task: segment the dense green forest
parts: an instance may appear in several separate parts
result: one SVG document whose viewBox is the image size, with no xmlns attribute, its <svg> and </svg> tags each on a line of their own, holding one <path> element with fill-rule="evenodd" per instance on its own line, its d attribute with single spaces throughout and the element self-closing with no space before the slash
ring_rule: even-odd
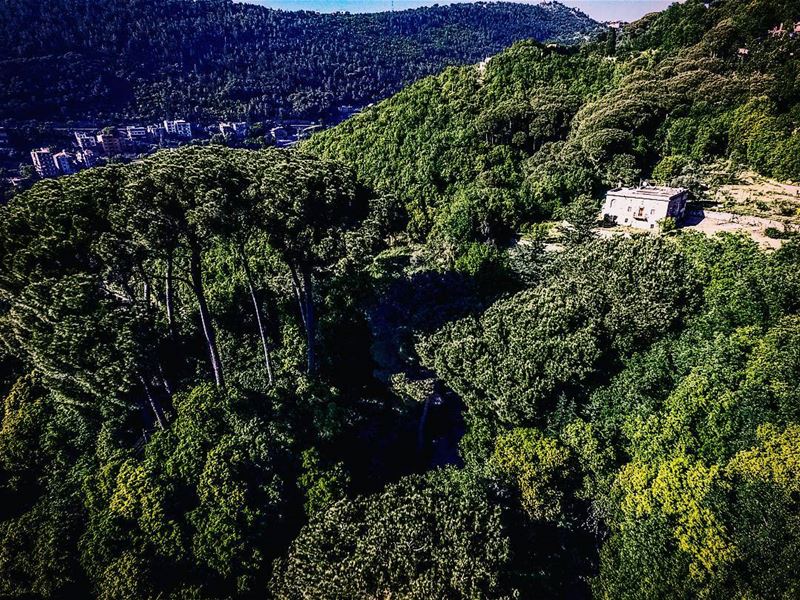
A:
<svg viewBox="0 0 800 600">
<path fill-rule="evenodd" d="M 796 38 L 763 35 L 779 21 L 800 21 L 800 6 L 785 0 L 686 1 L 613 37 L 573 50 L 553 50 L 527 41 L 492 59 L 484 70 L 452 69 L 418 84 L 295 150 L 187 147 L 38 183 L 0 208 L 0 596 L 15 598 L 185 599 L 514 598 L 797 598 L 800 587 L 800 239 L 765 253 L 748 236 L 677 231 L 664 235 L 597 237 L 592 229 L 598 193 L 618 181 L 653 173 L 664 179 L 685 177 L 690 165 L 720 159 L 740 162 L 767 174 L 796 178 L 798 101 Z M 556 249 L 535 234 L 552 217 L 563 217 Z M 511 242 L 521 225 L 532 233 L 523 245 Z"/>
<path fill-rule="evenodd" d="M 63 121 L 69 119 L 111 120 L 124 118 L 159 119 L 174 115 L 195 120 L 219 118 L 270 118 L 280 116 L 327 117 L 341 104 L 364 105 L 386 97 L 407 84 L 450 65 L 474 63 L 524 38 L 578 40 L 596 31 L 599 25 L 583 14 L 558 4 L 546 7 L 504 3 L 457 5 L 373 14 L 326 14 L 282 11 L 225 0 L 56 0 L 44 3 L 21 0 L 4 0 L 0 5 L 0 118 Z"/>
</svg>

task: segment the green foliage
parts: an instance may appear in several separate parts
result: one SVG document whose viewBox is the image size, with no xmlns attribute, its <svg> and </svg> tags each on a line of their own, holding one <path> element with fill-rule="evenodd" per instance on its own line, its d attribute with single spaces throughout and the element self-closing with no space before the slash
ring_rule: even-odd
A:
<svg viewBox="0 0 800 600">
<path fill-rule="evenodd" d="M 143 585 L 172 594 L 188 583 L 197 585 L 207 593 L 253 593 L 286 536 L 287 486 L 282 472 L 283 450 L 276 441 L 275 427 L 250 411 L 240 409 L 235 398 L 206 384 L 175 400 L 177 414 L 170 430 L 158 433 L 144 446 L 143 457 L 117 457 L 105 463 L 88 483 L 89 508 L 88 526 L 82 540 L 82 561 L 100 596 L 112 594 L 117 585 L 129 590 L 130 597 L 135 597 Z"/>
<path fill-rule="evenodd" d="M 620 513 L 613 537 L 604 548 L 601 557 L 601 572 L 596 589 L 600 597 L 657 598 L 666 595 L 683 597 L 708 594 L 722 579 L 724 571 L 734 559 L 735 551 L 715 510 L 721 504 L 725 488 L 717 466 L 708 468 L 684 455 L 652 466 L 629 463 L 618 474 L 614 492 Z"/>
<path fill-rule="evenodd" d="M 513 479 L 521 497 L 522 507 L 533 520 L 557 520 L 563 513 L 562 501 L 565 476 L 568 470 L 569 452 L 559 444 L 557 440 L 543 436 L 537 429 L 516 429 L 497 438 L 492 460 L 493 466 L 501 473 Z"/>
<path fill-rule="evenodd" d="M 741 554 L 740 571 L 733 576 L 737 586 L 754 594 L 765 595 L 779 590 L 783 597 L 790 597 L 798 593 L 798 583 L 794 574 L 797 567 L 797 554 L 800 543 L 797 526 L 798 517 L 797 484 L 800 471 L 797 461 L 798 427 L 793 424 L 783 430 L 771 425 L 764 425 L 759 430 L 759 443 L 749 450 L 741 452 L 732 459 L 726 467 L 736 494 L 731 513 L 733 524 L 731 529 Z"/>
<path fill-rule="evenodd" d="M 274 595 L 281 598 L 313 598 L 391 596 L 410 598 L 465 598 L 495 596 L 501 591 L 498 574 L 508 559 L 508 541 L 502 530 L 498 509 L 490 504 L 483 490 L 454 470 L 438 470 L 423 476 L 410 476 L 372 496 L 339 501 L 314 515 L 292 544 L 288 557 L 270 586 Z"/>
<path fill-rule="evenodd" d="M 304 491 L 306 498 L 305 507 L 306 513 L 309 517 L 326 508 L 332 503 L 345 497 L 349 482 L 349 477 L 340 462 L 325 470 L 321 464 L 319 452 L 314 449 L 308 449 L 301 454 L 303 471 L 298 480 L 299 487 Z"/>
<path fill-rule="evenodd" d="M 37 375 L 28 375 L 19 379 L 5 400 L 3 424 L 0 434 L 0 474 L 2 501 L 2 522 L 0 526 L 0 594 L 10 597 L 62 597 L 82 594 L 86 588 L 84 575 L 79 563 L 77 545 L 85 526 L 85 510 L 82 503 L 81 485 L 94 466 L 90 454 L 96 430 L 93 423 L 84 418 L 76 408 L 42 387 Z"/>
<path fill-rule="evenodd" d="M 596 241 L 577 246 L 559 256 L 543 284 L 498 301 L 478 319 L 470 318 L 448 325 L 423 342 L 419 348 L 424 362 L 462 396 L 470 409 L 483 414 L 492 414 L 504 422 L 512 424 L 542 422 L 554 408 L 561 395 L 580 395 L 582 390 L 603 378 L 620 356 L 646 346 L 678 324 L 694 305 L 695 285 L 685 260 L 670 241 L 640 237 L 630 240 Z"/>
<path fill-rule="evenodd" d="M 316 136 L 307 144 L 308 150 L 352 164 L 362 180 L 379 189 L 392 190 L 407 207 L 410 216 L 409 233 L 422 239 L 430 234 L 436 245 L 455 246 L 454 259 L 474 241 L 506 242 L 521 224 L 550 215 L 554 207 L 566 199 L 559 194 L 566 184 L 575 196 L 584 191 L 587 178 L 582 170 L 569 164 L 570 173 L 535 173 L 523 163 L 528 155 L 552 156 L 553 143 L 568 134 L 570 121 L 586 99 L 609 86 L 615 68 L 606 61 L 560 50 L 547 49 L 533 42 L 524 42 L 491 59 L 483 71 L 470 67 L 448 70 L 438 76 L 420 81 L 389 100 L 330 131 Z M 552 168 L 558 168 L 562 161 L 554 158 Z"/>
<path fill-rule="evenodd" d="M 785 230 L 782 230 L 775 227 L 765 227 L 764 234 L 768 237 L 774 239 L 790 239 L 794 232 Z"/>
<path fill-rule="evenodd" d="M 506 253 L 492 245 L 473 241 L 457 259 L 454 266 L 456 271 L 467 275 L 474 280 L 479 289 L 488 294 L 495 293 L 502 288 L 507 277 L 508 263 Z"/>
<path fill-rule="evenodd" d="M 132 597 L 246 597 L 257 593 L 303 515 L 296 507 L 298 475 L 290 446 L 319 444 L 350 435 L 362 407 L 359 393 L 341 393 L 331 381 L 341 359 L 337 329 L 354 320 L 355 303 L 365 295 L 363 271 L 382 242 L 393 205 L 357 185 L 344 168 L 292 153 L 191 148 L 159 154 L 129 166 L 90 170 L 73 177 L 43 182 L 1 208 L 0 324 L 7 353 L 36 373 L 19 379 L 5 398 L 0 436 L 0 476 L 3 498 L 11 501 L 0 525 L 0 584 L 5 595 Z M 327 473 L 313 481 L 315 509 L 343 492 L 345 477 Z M 305 355 L 312 344 L 324 356 L 317 373 L 307 373 Z M 311 305 L 325 308 L 313 329 L 308 326 Z M 359 391 L 363 383 L 356 378 L 347 384 Z"/>
<path fill-rule="evenodd" d="M 586 196 L 582 196 L 556 211 L 555 216 L 564 222 L 559 228 L 562 238 L 568 243 L 581 243 L 593 238 L 593 230 L 597 225 L 599 209 L 598 203 Z"/>
<path fill-rule="evenodd" d="M 691 235 L 671 239 L 643 237 L 625 241 L 596 241 L 574 247 L 550 261 L 542 281 L 511 298 L 499 300 L 480 316 L 447 326 L 422 343 L 422 359 L 464 397 L 471 415 L 461 449 L 468 469 L 501 477 L 533 521 L 551 517 L 566 527 L 587 517 L 609 531 L 599 556 L 600 571 L 592 586 L 597 597 L 618 598 L 792 596 L 795 590 L 796 538 L 792 525 L 799 515 L 794 496 L 777 486 L 794 484 L 793 428 L 797 421 L 797 301 L 797 247 L 791 242 L 775 254 L 765 254 L 748 238 L 726 235 L 713 238 Z M 625 282 L 649 282 L 640 290 L 615 287 Z M 588 302 L 576 303 L 587 290 L 598 291 Z M 563 312 L 567 301 L 574 303 L 574 312 Z M 526 427 L 548 428 L 548 436 Z M 667 314 L 678 319 L 665 329 Z M 647 325 L 655 310 L 661 316 Z"/>
<path fill-rule="evenodd" d="M 658 222 L 659 228 L 662 233 L 667 233 L 677 230 L 677 223 L 674 217 L 666 217 Z"/>
<path fill-rule="evenodd" d="M 44 468 L 46 463 L 43 450 L 36 441 L 42 437 L 44 425 L 48 418 L 48 409 L 43 390 L 38 386 L 34 375 L 27 375 L 16 382 L 5 399 L 3 410 L 2 427 L 0 431 L 0 465 L 8 479 L 8 486 L 12 489 L 20 491 L 26 477 Z M 34 483 L 29 480 L 28 485 Z"/>
<path fill-rule="evenodd" d="M 503 244 L 522 223 L 548 219 L 583 195 L 596 199 L 611 186 L 636 183 L 648 176 L 668 182 L 684 173 L 691 163 L 730 157 L 770 176 L 791 180 L 800 179 L 797 156 L 800 95 L 797 35 L 774 41 L 765 32 L 778 23 L 795 23 L 800 17 L 789 0 L 771 0 L 744 4 L 730 0 L 710 3 L 691 0 L 625 27 L 610 58 L 608 40 L 587 44 L 578 51 L 520 42 L 479 67 L 452 69 L 412 85 L 395 96 L 338 127 L 315 136 L 306 145 L 307 150 L 349 163 L 363 181 L 378 189 L 391 190 L 409 209 L 411 234 L 453 254 L 454 261 L 469 242 L 490 239 Z M 744 61 L 737 52 L 744 45 L 750 52 Z"/>
</svg>

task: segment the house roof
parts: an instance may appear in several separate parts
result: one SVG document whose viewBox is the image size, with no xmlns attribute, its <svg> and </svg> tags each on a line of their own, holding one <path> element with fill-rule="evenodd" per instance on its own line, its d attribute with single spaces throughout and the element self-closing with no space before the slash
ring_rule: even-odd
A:
<svg viewBox="0 0 800 600">
<path fill-rule="evenodd" d="M 635 188 L 616 188 L 609 191 L 606 196 L 622 197 L 631 199 L 652 200 L 668 201 L 688 191 L 684 188 L 676 188 L 661 186 L 644 186 Z"/>
</svg>

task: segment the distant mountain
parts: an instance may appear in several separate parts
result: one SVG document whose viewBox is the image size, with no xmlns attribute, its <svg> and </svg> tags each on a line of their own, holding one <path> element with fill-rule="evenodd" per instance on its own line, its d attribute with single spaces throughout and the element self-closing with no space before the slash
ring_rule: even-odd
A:
<svg viewBox="0 0 800 600">
<path fill-rule="evenodd" d="M 189 118 L 271 116 L 279 113 L 317 117 L 342 104 L 364 104 L 387 97 L 403 86 L 450 65 L 473 63 L 521 39 L 552 40 L 578 40 L 598 30 L 599 25 L 581 12 L 554 2 L 535 6 L 509 3 L 465 4 L 372 14 L 326 14 L 282 11 L 224 0 L 54 0 L 47 2 L 5 0 L 0 5 L 0 119 L 143 118 L 177 115 Z"/>
</svg>

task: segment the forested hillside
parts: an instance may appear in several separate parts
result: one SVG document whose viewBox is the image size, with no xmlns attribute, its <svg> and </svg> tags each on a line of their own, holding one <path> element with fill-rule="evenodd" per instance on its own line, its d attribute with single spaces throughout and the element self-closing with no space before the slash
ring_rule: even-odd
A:
<svg viewBox="0 0 800 600">
<path fill-rule="evenodd" d="M 453 64 L 470 64 L 525 38 L 579 40 L 599 26 L 584 14 L 555 3 L 544 6 L 503 3 L 458 5 L 374 14 L 327 14 L 281 11 L 225 0 L 56 0 L 46 3 L 6 0 L 0 4 L 0 118 L 49 120 L 182 117 L 190 119 L 326 116 L 339 104 L 363 105 L 384 98 L 409 83 Z"/>
<path fill-rule="evenodd" d="M 213 147 L 160 153 L 137 164 L 105 167 L 38 184 L 0 209 L 0 330 L 3 343 L 3 408 L 0 447 L 3 501 L 0 528 L 0 594 L 22 598 L 436 598 L 571 597 L 637 598 L 692 597 L 793 597 L 798 593 L 800 444 L 800 246 L 793 241 L 769 256 L 745 237 L 566 238 L 563 253 L 529 246 L 486 286 L 478 279 L 441 271 L 384 242 L 403 226 L 395 202 L 358 185 L 346 168 L 282 151 L 244 151 Z M 416 436 L 434 426 L 436 396 L 456 392 L 463 401 L 467 428 L 454 466 L 431 470 Z"/>
<path fill-rule="evenodd" d="M 599 237 L 593 230 L 595 193 L 619 179 L 653 171 L 670 178 L 692 163 L 721 157 L 794 178 L 798 95 L 794 38 L 759 35 L 781 19 L 800 21 L 796 3 L 779 0 L 688 2 L 626 29 L 621 39 L 566 52 L 524 43 L 491 60 L 484 72 L 458 68 L 424 81 L 298 150 L 251 150 L 190 146 L 38 183 L 0 208 L 0 596 L 24 599 L 96 598 L 109 600 L 405 598 L 414 599 L 599 598 L 613 600 L 797 598 L 800 584 L 800 237 L 766 253 L 746 235 L 688 233 Z M 521 244 L 502 244 L 523 224 L 535 234 L 553 214 L 563 215 L 555 248 L 533 234 Z M 747 60 L 726 55 L 720 40 L 751 49 Z"/>
<path fill-rule="evenodd" d="M 690 0 L 624 28 L 618 39 L 614 30 L 598 42 L 575 48 L 552 48 L 525 41 L 494 57 L 485 67 L 450 68 L 438 76 L 425 79 L 335 129 L 315 136 L 309 145 L 310 151 L 351 164 L 365 183 L 397 194 L 410 210 L 412 234 L 419 239 L 434 239 L 446 256 L 463 255 L 471 242 L 505 242 L 521 225 L 552 217 L 561 205 L 582 196 L 597 199 L 607 188 L 650 176 L 668 182 L 720 157 L 781 179 L 800 180 L 800 35 L 769 35 L 768 30 L 800 21 L 800 6 L 791 0 L 716 1 Z"/>
</svg>

